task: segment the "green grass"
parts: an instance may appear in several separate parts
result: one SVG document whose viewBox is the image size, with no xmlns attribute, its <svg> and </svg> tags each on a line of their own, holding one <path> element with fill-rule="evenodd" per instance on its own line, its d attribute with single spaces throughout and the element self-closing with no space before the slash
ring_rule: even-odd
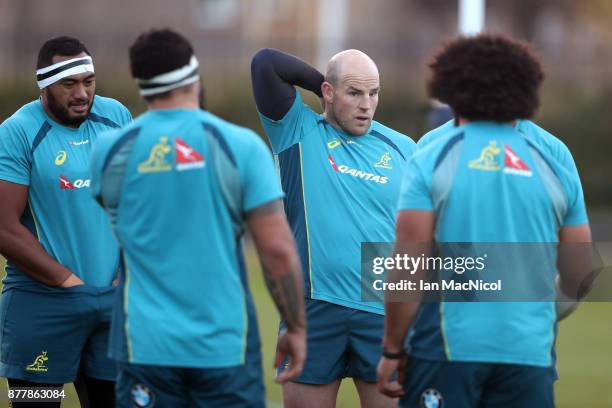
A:
<svg viewBox="0 0 612 408">
<path fill-rule="evenodd" d="M 558 408 L 571 408 L 578 407 L 601 408 L 612 406 L 612 394 L 608 391 L 612 385 L 612 303 L 605 302 L 583 304 L 576 313 L 560 324 L 558 344 L 559 368 L 560 378 L 555 387 L 556 400 Z M 272 366 L 278 323 L 278 314 L 266 291 L 256 257 L 251 253 L 247 257 L 249 265 L 251 287 L 256 303 L 260 332 L 262 337 L 265 381 L 268 401 L 279 404 L 281 400 L 281 388 L 274 383 L 274 370 Z M 358 401 L 354 387 L 350 381 L 344 381 L 338 401 L 338 408 L 358 407 Z M 68 386 L 68 397 L 61 406 L 65 408 L 79 408 L 78 400 L 72 386 Z M 6 406 L 6 381 L 0 381 L 0 406 Z"/>
</svg>

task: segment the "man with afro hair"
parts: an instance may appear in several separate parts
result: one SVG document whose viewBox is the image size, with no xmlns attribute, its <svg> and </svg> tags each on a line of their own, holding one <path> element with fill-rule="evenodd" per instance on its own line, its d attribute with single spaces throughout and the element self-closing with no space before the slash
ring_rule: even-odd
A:
<svg viewBox="0 0 612 408">
<path fill-rule="evenodd" d="M 401 397 L 400 406 L 505 407 L 553 407 L 554 358 L 556 323 L 567 312 L 555 304 L 555 292 L 577 300 L 585 276 L 558 261 L 563 255 L 558 243 L 589 243 L 591 237 L 580 180 L 568 150 L 559 140 L 530 122 L 539 105 L 538 90 L 544 76 L 539 61 L 527 45 L 501 35 L 482 34 L 474 37 L 461 37 L 450 42 L 437 52 L 430 64 L 431 76 L 427 83 L 430 96 L 451 106 L 455 120 L 435 131 L 413 156 L 406 175 L 400 199 L 395 252 L 414 252 L 414 243 L 426 255 L 431 252 L 432 242 L 436 242 L 440 256 L 483 256 L 483 248 L 490 253 L 478 275 L 484 282 L 495 276 L 515 292 L 501 289 L 494 294 L 471 291 L 441 293 L 443 302 L 418 292 L 406 303 L 387 297 L 383 346 L 386 353 L 378 365 L 379 390 L 390 396 Z M 467 281 L 472 274 L 459 275 L 453 271 L 438 271 L 443 278 Z M 416 271 L 413 279 L 424 279 L 427 270 Z M 398 371 L 398 380 L 391 380 L 391 373 Z M 412 334 L 405 344 L 405 338 L 410 327 Z"/>
</svg>

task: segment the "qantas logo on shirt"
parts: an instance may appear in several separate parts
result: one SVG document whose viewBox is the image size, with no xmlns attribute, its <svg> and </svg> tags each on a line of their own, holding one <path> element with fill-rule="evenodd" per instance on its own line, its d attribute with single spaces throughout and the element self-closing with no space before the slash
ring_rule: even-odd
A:
<svg viewBox="0 0 612 408">
<path fill-rule="evenodd" d="M 89 188 L 91 183 L 90 179 L 78 179 L 74 181 L 74 184 L 65 177 L 66 176 L 60 175 L 60 189 L 63 190 L 74 190 L 82 188 Z"/>
<path fill-rule="evenodd" d="M 503 146 L 505 147 L 504 172 L 505 173 L 528 177 L 532 177 L 532 172 L 529 168 L 511 148 L 506 144 Z"/>
<path fill-rule="evenodd" d="M 205 165 L 205 161 L 202 155 L 196 151 L 179 137 L 175 137 L 176 153 L 176 170 L 181 171 L 199 168 L 203 168 Z"/>
<path fill-rule="evenodd" d="M 328 159 L 333 170 L 340 173 L 349 175 L 354 177 L 363 179 L 369 181 L 375 182 L 381 184 L 386 184 L 388 181 L 388 177 L 378 175 L 366 172 L 361 170 L 350 168 L 349 166 L 343 165 L 338 166 L 331 155 L 328 155 Z"/>
</svg>

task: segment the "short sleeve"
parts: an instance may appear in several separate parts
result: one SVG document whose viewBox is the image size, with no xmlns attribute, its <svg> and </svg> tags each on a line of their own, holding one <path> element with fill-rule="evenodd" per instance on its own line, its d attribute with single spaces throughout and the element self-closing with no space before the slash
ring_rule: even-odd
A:
<svg viewBox="0 0 612 408">
<path fill-rule="evenodd" d="M 561 167 L 560 171 L 565 175 L 562 179 L 566 183 L 565 190 L 567 193 L 567 202 L 568 206 L 564 221 L 562 226 L 567 227 L 574 225 L 586 224 L 589 222 L 586 210 L 586 206 L 584 200 L 584 194 L 582 190 L 582 184 L 578 173 L 578 169 L 570 151 L 564 143 L 555 138 L 555 149 L 553 154 Z"/>
<path fill-rule="evenodd" d="M 303 104 L 300 93 L 296 90 L 296 96 L 292 106 L 282 119 L 278 120 L 273 120 L 259 113 L 263 128 L 270 141 L 274 153 L 277 154 L 287 149 L 293 145 L 300 142 L 303 135 L 302 128 L 306 112 L 308 108 Z"/>
<path fill-rule="evenodd" d="M 272 157 L 269 150 L 265 144 L 257 135 L 253 134 L 254 140 L 248 154 L 246 165 L 242 168 L 241 180 L 243 180 L 243 211 L 246 212 L 274 200 L 284 197 L 274 165 Z"/>
<path fill-rule="evenodd" d="M 568 168 L 569 162 L 562 163 L 569 174 L 568 181 L 571 185 L 566 187 L 566 192 L 568 192 L 568 209 L 563 224 L 564 227 L 584 224 L 588 224 L 588 219 L 582 186 L 578 173 L 575 166 Z M 569 154 L 571 163 L 573 164 L 573 160 Z"/>
<path fill-rule="evenodd" d="M 28 140 L 23 128 L 10 119 L 0 125 L 0 180 L 3 180 L 24 185 L 29 186 L 30 182 L 30 174 L 32 157 Z"/>
<path fill-rule="evenodd" d="M 426 182 L 425 178 L 416 160 L 413 158 L 409 162 L 403 179 L 399 202 L 398 210 L 433 210 L 433 203 L 430 188 Z"/>
</svg>

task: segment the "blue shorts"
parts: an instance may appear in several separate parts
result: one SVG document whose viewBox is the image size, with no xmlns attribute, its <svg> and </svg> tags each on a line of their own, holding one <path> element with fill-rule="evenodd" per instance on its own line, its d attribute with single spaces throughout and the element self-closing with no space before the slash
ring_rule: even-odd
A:
<svg viewBox="0 0 612 408">
<path fill-rule="evenodd" d="M 116 375 L 116 364 L 107 356 L 111 314 L 116 290 L 112 287 L 98 288 L 86 285 L 69 288 L 11 288 L 5 290 L 0 299 L 0 376 L 10 378 L 34 382 L 61 384 L 73 382 L 80 373 L 93 378 L 115 381 Z"/>
<path fill-rule="evenodd" d="M 261 359 L 248 358 L 244 365 L 226 368 L 187 368 L 140 365 L 120 363 L 119 368 L 119 374 L 116 386 L 116 408 L 188 407 L 193 408 L 265 408 L 265 394 L 262 378 Z"/>
<path fill-rule="evenodd" d="M 541 408 L 554 408 L 553 386 L 555 375 L 554 368 L 522 365 L 460 362 L 446 362 L 426 360 L 410 357 L 404 385 L 405 394 L 400 401 L 399 406 L 404 408 L 423 407 L 442 408 L 446 407 L 459 408 L 491 408 L 495 407 L 514 408 L 536 407 Z"/>
<path fill-rule="evenodd" d="M 384 316 L 322 301 L 310 299 L 305 299 L 305 303 L 307 323 L 307 356 L 303 373 L 293 381 L 308 384 L 328 384 L 345 377 L 349 377 L 369 382 L 376 382 L 376 370 L 381 354 L 381 346 L 384 324 Z M 278 370 L 280 373 L 287 365 L 289 360 L 284 360 Z M 285 329 L 284 321 L 280 322 L 280 328 Z"/>
</svg>

